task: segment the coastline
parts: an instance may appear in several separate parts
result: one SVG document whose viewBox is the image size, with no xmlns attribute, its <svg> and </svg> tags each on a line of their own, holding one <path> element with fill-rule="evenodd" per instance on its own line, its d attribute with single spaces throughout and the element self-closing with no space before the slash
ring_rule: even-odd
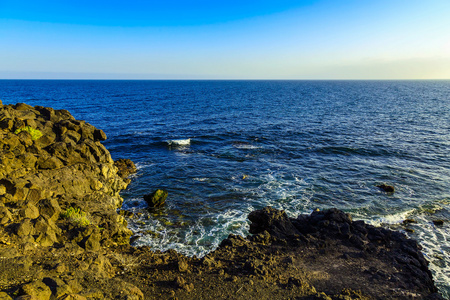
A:
<svg viewBox="0 0 450 300">
<path fill-rule="evenodd" d="M 29 299 L 26 295 L 44 299 L 145 299 L 154 297 L 183 299 L 236 297 L 241 298 L 286 299 L 347 299 L 394 298 L 440 299 L 425 260 L 417 243 L 396 232 L 367 225 L 360 221 L 353 221 L 341 211 L 331 210 L 291 219 L 282 212 L 268 208 L 250 214 L 252 236 L 246 237 L 231 236 L 222 242 L 220 247 L 201 259 L 185 257 L 173 251 L 153 252 L 147 247 L 134 248 L 128 244 L 133 233 L 127 228 L 126 218 L 116 211 L 123 204 L 119 192 L 127 187 L 126 172 L 119 175 L 117 166 L 101 142 L 107 138 L 104 132 L 83 121 L 75 120 L 68 111 L 22 104 L 4 105 L 0 104 L 1 163 L 0 182 L 0 275 L 1 299 Z M 85 214 L 87 221 L 83 225 L 65 216 L 71 207 Z M 31 132 L 17 130 L 27 127 L 37 129 L 43 134 L 35 139 Z"/>
</svg>

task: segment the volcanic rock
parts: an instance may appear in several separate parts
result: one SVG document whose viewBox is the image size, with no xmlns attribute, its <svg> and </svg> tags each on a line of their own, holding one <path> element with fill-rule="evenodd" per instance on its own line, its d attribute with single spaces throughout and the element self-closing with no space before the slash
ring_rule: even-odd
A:
<svg viewBox="0 0 450 300">
<path fill-rule="evenodd" d="M 129 159 L 119 159 L 114 162 L 114 163 L 118 170 L 117 174 L 123 179 L 127 178 L 128 176 L 137 172 L 137 169 L 134 163 Z"/>
</svg>

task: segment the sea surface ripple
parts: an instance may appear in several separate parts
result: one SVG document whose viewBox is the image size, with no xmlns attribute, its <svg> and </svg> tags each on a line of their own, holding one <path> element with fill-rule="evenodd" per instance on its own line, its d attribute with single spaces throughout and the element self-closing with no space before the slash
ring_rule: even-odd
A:
<svg viewBox="0 0 450 300">
<path fill-rule="evenodd" d="M 334 207 L 350 212 L 354 218 L 400 230 L 419 241 L 434 273 L 436 283 L 447 298 L 450 294 L 450 81 L 90 81 L 0 80 L 0 96 L 4 104 L 21 102 L 69 110 L 76 118 L 85 120 L 106 132 L 108 139 L 104 143 L 114 158 L 130 158 L 138 165 L 138 171 L 128 189 L 123 192 L 124 208 L 139 213 L 139 217 L 129 220 L 130 226 L 139 237 L 135 245 L 149 245 L 158 250 L 175 249 L 183 254 L 202 256 L 212 250 L 231 233 L 248 235 L 247 213 L 268 205 L 285 210 L 291 216 L 311 212 L 314 208 L 324 209 Z M 157 188 L 167 189 L 169 193 L 166 208 L 150 211 L 141 197 Z M 375 186 L 383 183 L 395 185 L 395 193 L 387 194 Z M 431 221 L 441 219 L 446 221 L 443 226 L 437 226 Z M 405 226 L 401 222 L 408 218 L 417 222 Z"/>
</svg>

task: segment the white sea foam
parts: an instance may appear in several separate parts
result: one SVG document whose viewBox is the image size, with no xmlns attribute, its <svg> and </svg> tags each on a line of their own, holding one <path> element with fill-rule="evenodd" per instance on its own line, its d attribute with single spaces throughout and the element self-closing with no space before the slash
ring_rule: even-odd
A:
<svg viewBox="0 0 450 300">
<path fill-rule="evenodd" d="M 445 299 L 450 299 L 450 291 L 448 288 L 448 284 L 450 281 L 450 232 L 448 225 L 440 226 L 434 225 L 426 215 L 420 215 L 416 217 L 418 223 L 414 228 L 415 231 L 412 237 L 418 240 L 423 249 L 423 252 L 430 263 L 429 267 L 432 271 L 435 282 L 438 287 L 441 287 L 441 291 Z"/>
<path fill-rule="evenodd" d="M 377 216 L 371 219 L 367 220 L 367 224 L 368 223 L 375 226 L 398 225 L 401 224 L 404 220 L 411 216 L 416 210 L 414 209 L 410 209 L 405 211 L 399 212 L 393 214 L 381 216 Z"/>
<path fill-rule="evenodd" d="M 147 207 L 147 204 L 142 197 L 137 198 L 137 197 L 129 199 L 128 198 L 125 202 L 124 200 L 122 207 L 120 208 L 126 210 L 133 212 L 138 212 L 143 208 Z"/>
<path fill-rule="evenodd" d="M 209 178 L 193 178 L 194 181 L 205 182 L 209 180 Z"/>
<path fill-rule="evenodd" d="M 246 150 L 250 150 L 261 149 L 262 147 L 249 144 L 241 143 L 237 143 L 239 144 L 233 144 L 233 148 L 234 147 L 238 149 Z"/>
<path fill-rule="evenodd" d="M 135 245 L 147 245 L 156 250 L 165 251 L 169 249 L 173 249 L 185 255 L 202 257 L 217 247 L 223 239 L 224 239 L 230 234 L 245 235 L 248 233 L 247 218 L 248 213 L 254 209 L 250 205 L 244 210 L 238 210 L 230 209 L 219 215 L 213 214 L 206 214 L 187 227 L 182 229 L 172 226 L 166 226 L 158 219 L 154 218 L 136 223 L 133 221 L 129 222 L 131 228 L 135 233 L 152 231 L 155 235 L 142 234 Z M 206 225 L 210 222 L 212 226 Z"/>
<path fill-rule="evenodd" d="M 135 164 L 135 165 L 138 171 L 139 170 L 140 170 L 148 168 L 153 166 L 157 164 L 149 162 L 148 162 L 139 162 Z"/>
<path fill-rule="evenodd" d="M 191 141 L 191 140 L 189 137 L 188 139 L 184 139 L 168 140 L 166 141 L 169 147 L 170 146 L 186 146 L 190 145 Z"/>
</svg>

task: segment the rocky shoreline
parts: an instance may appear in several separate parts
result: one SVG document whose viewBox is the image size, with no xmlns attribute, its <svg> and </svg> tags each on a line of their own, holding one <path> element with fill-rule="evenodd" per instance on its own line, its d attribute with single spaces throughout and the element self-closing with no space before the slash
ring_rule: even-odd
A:
<svg viewBox="0 0 450 300">
<path fill-rule="evenodd" d="M 0 299 L 213 299 L 242 299 L 442 299 L 435 286 L 426 261 L 420 251 L 420 246 L 400 233 L 368 225 L 361 221 L 352 221 L 350 216 L 338 210 L 316 211 L 311 214 L 290 218 L 283 212 L 268 207 L 249 214 L 251 237 L 231 236 L 222 242 L 219 248 L 201 259 L 186 257 L 173 251 L 159 252 L 146 247 L 133 247 L 128 243 L 133 234 L 127 227 L 126 218 L 118 211 L 123 201 L 119 194 L 129 183 L 127 176 L 136 169 L 130 160 L 113 161 L 108 150 L 100 143 L 107 138 L 104 132 L 83 121 L 76 120 L 68 111 L 24 104 L 4 105 L 0 103 Z"/>
</svg>

